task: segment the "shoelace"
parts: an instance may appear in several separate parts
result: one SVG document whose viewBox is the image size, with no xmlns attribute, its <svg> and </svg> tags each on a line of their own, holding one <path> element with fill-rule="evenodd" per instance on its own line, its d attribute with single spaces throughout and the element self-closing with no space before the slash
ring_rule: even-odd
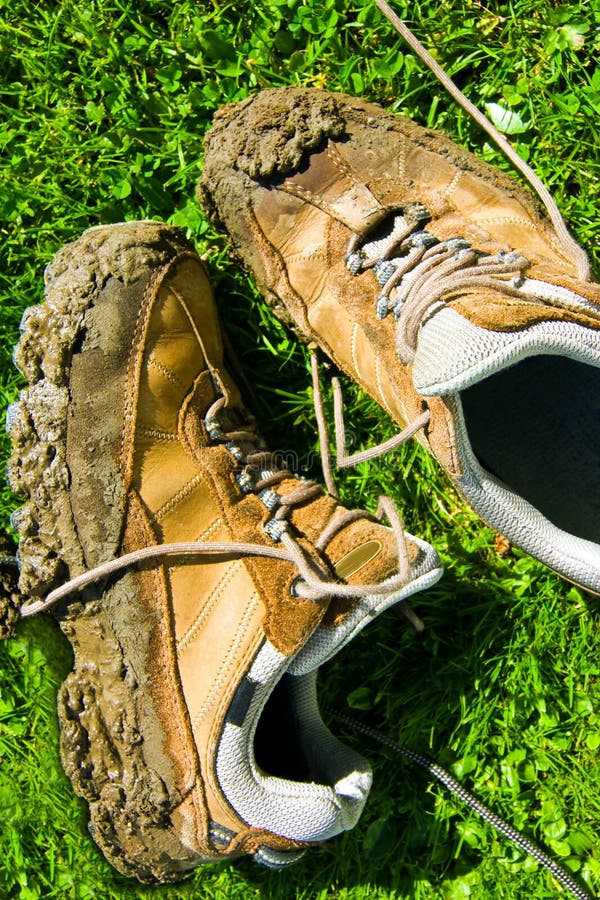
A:
<svg viewBox="0 0 600 900">
<path fill-rule="evenodd" d="M 398 434 L 381 444 L 348 456 L 346 454 L 346 434 L 343 407 L 342 388 L 338 377 L 334 376 L 331 380 L 333 391 L 336 454 L 335 461 L 337 468 L 348 468 L 376 458 L 400 447 L 429 422 L 430 414 L 428 410 L 423 413 Z M 328 429 L 319 375 L 319 364 L 316 352 L 311 352 L 310 357 L 314 403 L 324 481 L 328 491 L 333 497 L 338 497 L 337 487 L 333 477 L 329 445 Z M 380 502 L 385 500 L 393 506 L 388 498 L 380 498 Z"/>
<path fill-rule="evenodd" d="M 567 871 L 536 844 L 496 814 L 464 788 L 449 772 L 425 754 L 418 752 L 399 744 L 378 730 L 362 723 L 349 716 L 334 709 L 325 708 L 323 711 L 339 722 L 344 724 L 356 732 L 366 735 L 426 771 L 505 837 L 547 869 L 560 884 L 568 890 L 578 900 L 594 900 L 593 896 L 584 889 Z"/>
<path fill-rule="evenodd" d="M 423 207 L 416 216 L 413 211 L 395 214 L 387 235 L 383 239 L 369 241 L 369 235 L 353 235 L 349 242 L 345 264 L 353 276 L 372 268 L 382 290 L 376 302 L 376 316 L 382 320 L 392 313 L 397 323 L 397 351 L 401 362 L 406 365 L 414 358 L 419 328 L 429 313 L 445 300 L 473 289 L 491 289 L 510 296 L 518 296 L 518 290 L 529 262 L 524 256 L 515 252 L 490 255 L 474 250 L 466 239 L 458 238 L 440 241 L 420 227 L 429 217 Z"/>
<path fill-rule="evenodd" d="M 589 281 L 591 277 L 590 263 L 586 253 L 571 236 L 564 220 L 551 194 L 541 180 L 517 153 L 506 139 L 477 107 L 467 98 L 406 25 L 393 11 L 386 0 L 375 0 L 376 4 L 392 25 L 431 71 L 456 102 L 467 112 L 492 139 L 514 166 L 526 179 L 537 194 L 545 207 L 566 255 L 576 268 L 578 277 L 583 281 Z"/>
<path fill-rule="evenodd" d="M 225 421 L 228 414 L 225 396 L 220 396 L 207 411 L 204 422 L 209 438 L 215 443 L 224 443 L 239 467 L 237 480 L 241 493 L 255 493 L 272 515 L 262 527 L 273 544 L 259 544 L 239 542 L 176 542 L 145 547 L 105 562 L 71 579 L 51 592 L 43 599 L 25 602 L 20 609 L 21 617 L 26 618 L 51 608 L 62 600 L 75 595 L 89 585 L 147 561 L 171 557 L 216 556 L 246 556 L 267 557 L 294 564 L 299 572 L 293 588 L 296 595 L 314 601 L 329 598 L 358 599 L 368 594 L 391 595 L 405 585 L 411 576 L 405 533 L 398 513 L 389 497 L 381 497 L 374 517 L 362 510 L 346 510 L 330 520 L 314 543 L 316 551 L 323 551 L 338 532 L 355 520 L 363 518 L 379 521 L 387 517 L 396 540 L 398 560 L 398 572 L 379 583 L 350 585 L 340 581 L 306 552 L 292 533 L 289 517 L 295 507 L 312 500 L 322 492 L 321 486 L 311 481 L 302 481 L 288 496 L 277 493 L 274 488 L 279 482 L 294 476 L 290 471 L 277 465 L 271 453 L 265 449 L 250 417 L 238 428 Z"/>
</svg>

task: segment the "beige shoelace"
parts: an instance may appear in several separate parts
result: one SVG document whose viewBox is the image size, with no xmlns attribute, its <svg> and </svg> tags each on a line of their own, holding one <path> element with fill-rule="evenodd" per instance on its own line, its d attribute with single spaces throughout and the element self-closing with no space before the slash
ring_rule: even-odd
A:
<svg viewBox="0 0 600 900">
<path fill-rule="evenodd" d="M 381 444 L 350 455 L 346 455 L 346 433 L 343 408 L 344 404 L 341 385 L 338 376 L 332 378 L 335 433 L 335 463 L 338 468 L 348 468 L 379 457 L 401 446 L 429 423 L 430 413 L 428 409 L 398 434 Z M 331 460 L 329 449 L 329 438 L 319 374 L 319 365 L 316 352 L 312 352 L 310 357 L 311 363 L 313 392 L 324 480 L 328 491 L 334 497 L 338 496 L 336 484 L 333 478 Z M 390 499 L 382 496 L 379 502 L 386 501 L 397 514 Z M 389 520 L 390 512 L 385 512 Z"/>
<path fill-rule="evenodd" d="M 509 296 L 518 296 L 518 290 L 529 262 L 522 254 L 501 252 L 493 256 L 474 250 L 468 242 L 461 238 L 439 241 L 432 235 L 420 229 L 426 217 L 421 209 L 417 218 L 413 212 L 396 214 L 386 237 L 370 242 L 369 235 L 353 235 L 348 244 L 346 266 L 353 276 L 371 267 L 382 289 L 376 303 L 376 315 L 381 320 L 391 313 L 397 321 L 397 351 L 401 362 L 406 365 L 414 358 L 419 329 L 428 314 L 442 302 L 474 288 L 495 290 Z"/>
<path fill-rule="evenodd" d="M 297 488 L 287 495 L 279 495 L 273 488 L 281 481 L 294 476 L 289 470 L 279 467 L 258 436 L 250 416 L 242 427 L 231 427 L 224 421 L 230 413 L 224 397 L 219 397 L 211 406 L 205 417 L 205 427 L 212 441 L 225 444 L 238 465 L 237 480 L 241 493 L 255 493 L 273 514 L 263 527 L 272 544 L 259 544 L 239 542 L 181 542 L 145 547 L 101 564 L 75 577 L 52 591 L 43 599 L 26 601 L 20 609 L 21 617 L 28 617 L 51 608 L 62 600 L 73 597 L 90 585 L 146 562 L 175 557 L 181 559 L 199 557 L 251 556 L 272 558 L 295 565 L 299 573 L 293 589 L 296 595 L 314 601 L 333 597 L 355 599 L 371 594 L 390 596 L 408 583 L 411 574 L 405 533 L 399 516 L 391 500 L 380 496 L 378 508 L 374 516 L 360 510 L 346 510 L 333 518 L 325 527 L 313 545 L 321 553 L 337 533 L 353 521 L 362 518 L 379 521 L 387 517 L 396 540 L 398 557 L 398 572 L 380 583 L 351 585 L 342 582 L 302 548 L 294 533 L 289 517 L 294 508 L 315 499 L 323 490 L 313 481 L 301 481 Z"/>
</svg>

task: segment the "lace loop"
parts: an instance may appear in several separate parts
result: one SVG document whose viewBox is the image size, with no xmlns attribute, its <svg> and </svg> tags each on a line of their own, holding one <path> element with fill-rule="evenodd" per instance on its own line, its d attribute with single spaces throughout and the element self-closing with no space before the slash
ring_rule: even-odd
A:
<svg viewBox="0 0 600 900">
<path fill-rule="evenodd" d="M 430 413 L 427 408 L 398 434 L 380 444 L 351 455 L 346 455 L 346 435 L 341 384 L 337 377 L 332 377 L 331 382 L 333 393 L 336 456 L 335 460 L 337 468 L 348 468 L 377 458 L 399 447 L 413 437 L 418 431 L 426 426 L 430 419 Z M 328 435 L 320 384 L 317 354 L 313 352 L 310 357 L 314 397 L 314 401 L 324 474 L 328 491 L 333 495 L 336 488 L 332 477 Z M 392 521 L 388 514 L 388 520 Z"/>
</svg>

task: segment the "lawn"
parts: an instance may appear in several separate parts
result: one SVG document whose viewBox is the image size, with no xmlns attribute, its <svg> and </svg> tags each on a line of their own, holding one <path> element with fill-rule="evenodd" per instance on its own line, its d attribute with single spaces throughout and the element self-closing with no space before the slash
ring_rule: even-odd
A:
<svg viewBox="0 0 600 900">
<path fill-rule="evenodd" d="M 23 309 L 43 299 L 43 269 L 60 247 L 90 225 L 151 216 L 183 226 L 205 255 L 236 354 L 254 389 L 252 405 L 273 448 L 295 448 L 305 475 L 319 477 L 314 458 L 316 428 L 305 351 L 268 311 L 249 279 L 228 256 L 226 239 L 205 220 L 193 196 L 202 163 L 202 139 L 217 108 L 264 87 L 301 83 L 363 96 L 447 133 L 457 142 L 505 170 L 509 165 L 403 44 L 373 4 L 347 0 L 257 0 L 253 4 L 153 0 L 0 0 L 1 111 L 0 389 L 3 408 L 16 398 L 23 381 L 10 362 Z M 399 505 L 409 530 L 433 543 L 445 562 L 445 578 L 414 604 L 427 626 L 422 635 L 408 630 L 388 612 L 321 674 L 321 695 L 327 703 L 436 758 L 492 808 L 541 844 L 591 891 L 600 892 L 600 643 L 597 600 L 560 580 L 520 551 L 504 546 L 466 510 L 435 464 L 414 443 L 386 458 L 339 476 L 345 502 L 374 509 L 379 493 L 389 493 Z M 566 895 L 544 871 L 423 774 L 367 738 L 348 731 L 345 737 L 371 759 L 376 777 L 370 801 L 356 830 L 307 855 L 293 870 L 276 874 L 249 862 L 200 868 L 178 886 L 142 887 L 120 876 L 105 861 L 86 832 L 87 814 L 60 768 L 55 707 L 56 689 L 70 669 L 70 648 L 52 621 L 43 616 L 19 625 L 16 638 L 0 643 L 0 899 L 108 898 L 316 900 L 545 899 Z M 594 66 L 600 49 L 598 1 L 513 0 L 487 6 L 475 0 L 395 2 L 396 9 L 477 106 L 488 109 L 551 190 L 573 233 L 599 267 L 600 193 L 600 73 Z M 356 448 L 392 436 L 395 427 L 374 404 L 347 383 L 344 388 Z M 10 530 L 9 515 L 19 502 L 4 485 L 0 491 L 0 528 Z M 3 458 L 11 453 L 7 437 L 1 435 Z"/>
</svg>

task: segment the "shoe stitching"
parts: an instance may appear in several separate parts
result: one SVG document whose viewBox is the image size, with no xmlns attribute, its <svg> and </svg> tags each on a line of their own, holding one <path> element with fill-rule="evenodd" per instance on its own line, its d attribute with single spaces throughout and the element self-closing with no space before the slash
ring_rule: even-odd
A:
<svg viewBox="0 0 600 900">
<path fill-rule="evenodd" d="M 339 159 L 338 161 L 330 154 L 328 154 L 340 172 L 349 182 L 344 191 L 334 197 L 328 198 L 322 195 L 318 195 L 306 188 L 290 180 L 286 179 L 281 186 L 281 190 L 319 209 L 328 215 L 340 220 L 340 213 L 336 210 L 336 205 L 354 186 L 360 189 L 362 185 L 349 169 Z M 378 207 L 381 208 L 381 205 L 377 199 L 373 198 Z"/>
<path fill-rule="evenodd" d="M 228 679 L 233 660 L 244 637 L 248 624 L 260 601 L 258 593 L 254 592 L 248 602 L 247 607 L 240 621 L 235 635 L 231 641 L 229 649 L 222 663 L 221 669 L 213 681 L 211 689 L 193 720 L 193 727 L 198 728 L 204 720 L 224 684 Z"/>
<path fill-rule="evenodd" d="M 449 200 L 456 189 L 459 183 L 463 176 L 464 172 L 459 170 L 452 179 L 445 190 L 441 194 L 442 197 Z"/>
<path fill-rule="evenodd" d="M 196 540 L 199 542 L 208 540 L 211 536 L 223 526 L 223 522 L 221 517 L 217 517 L 211 524 L 210 526 L 197 536 Z M 177 567 L 173 566 L 169 566 L 169 571 L 171 571 Z"/>
<path fill-rule="evenodd" d="M 320 195 L 317 195 L 313 192 L 290 179 L 286 179 L 282 185 L 282 189 L 302 199 L 319 208 L 329 210 L 333 202 Z M 346 161 L 342 159 L 337 147 L 331 141 L 326 148 L 326 154 L 343 179 L 347 179 L 350 183 L 347 189 L 342 192 L 340 197 L 355 185 L 361 185 L 352 170 Z M 332 199 L 334 202 L 339 200 L 339 195 Z"/>
<path fill-rule="evenodd" d="M 140 426 L 137 431 L 147 437 L 160 441 L 177 441 L 180 437 L 176 434 L 148 427 Z"/>
<path fill-rule="evenodd" d="M 203 472 L 199 472 L 178 491 L 155 512 L 155 518 L 159 521 L 165 517 L 170 512 L 181 502 L 189 496 L 204 480 Z"/>
<path fill-rule="evenodd" d="M 326 149 L 326 154 L 340 174 L 350 180 L 351 184 L 355 184 L 359 183 L 348 162 L 342 158 L 341 154 L 337 146 L 330 141 Z"/>
<path fill-rule="evenodd" d="M 526 218 L 515 215 L 511 216 L 506 215 L 504 216 L 493 216 L 478 218 L 476 222 L 472 222 L 474 226 L 489 225 L 509 225 L 528 230 L 538 235 L 540 230 L 535 224 Z"/>
<path fill-rule="evenodd" d="M 326 259 L 326 254 L 322 245 L 319 245 L 314 249 L 309 248 L 294 254 L 289 254 L 287 257 L 288 264 L 300 261 L 321 259 L 324 263 Z"/>
<path fill-rule="evenodd" d="M 156 360 L 152 354 L 147 361 L 147 367 L 156 369 L 158 371 L 169 381 L 176 386 L 186 391 L 187 388 L 172 369 Z M 174 296 L 179 300 L 179 298 L 175 292 L 173 292 Z"/>
<path fill-rule="evenodd" d="M 134 451 L 134 442 L 131 438 L 136 412 L 144 354 L 140 352 L 143 345 L 143 338 L 148 328 L 151 311 L 162 281 L 175 261 L 174 259 L 165 266 L 159 269 L 148 283 L 138 310 L 132 343 L 138 350 L 130 356 L 125 382 L 126 386 L 123 402 L 123 423 L 121 435 L 121 464 L 124 475 L 124 480 L 127 486 L 132 478 Z"/>
<path fill-rule="evenodd" d="M 190 794 L 194 815 L 193 819 L 195 826 L 195 838 L 198 846 L 203 850 L 207 847 L 212 851 L 213 849 L 210 843 L 210 839 L 206 840 L 208 830 L 207 826 L 210 820 L 207 798 L 205 789 L 202 780 L 202 774 L 198 774 L 195 779 L 195 783 Z"/>
<path fill-rule="evenodd" d="M 359 366 L 357 354 L 357 346 L 356 348 L 358 334 L 360 330 L 360 324 L 355 322 L 353 326 L 351 340 L 351 355 L 354 367 L 358 378 L 362 380 L 362 374 Z"/>
<path fill-rule="evenodd" d="M 261 256 L 261 260 L 265 269 L 266 283 L 276 284 L 281 278 L 285 278 L 285 284 L 291 295 L 291 301 L 299 319 L 298 326 L 310 340 L 314 338 L 307 313 L 307 308 L 301 296 L 295 291 L 290 282 L 285 263 L 281 253 L 268 239 L 261 227 L 254 211 L 250 206 L 247 212 L 251 228 L 254 234 Z"/>
<path fill-rule="evenodd" d="M 222 519 L 219 517 L 212 522 L 212 523 L 205 531 L 198 535 L 197 540 L 200 541 L 206 540 L 208 538 L 223 525 Z"/>
<path fill-rule="evenodd" d="M 316 195 L 308 189 L 290 180 L 286 179 L 282 184 L 281 189 L 307 202 L 320 208 L 324 205 L 325 202 L 323 198 Z"/>
<path fill-rule="evenodd" d="M 404 140 L 399 143 L 400 151 L 397 162 L 397 171 L 398 177 L 405 191 L 407 187 L 408 181 L 406 173 L 407 169 L 407 165 L 408 149 L 409 145 L 408 140 Z"/>
<path fill-rule="evenodd" d="M 199 630 L 212 611 L 214 607 L 231 581 L 236 576 L 243 566 L 243 561 L 239 559 L 229 566 L 221 578 L 213 588 L 207 598 L 202 608 L 195 619 L 190 625 L 185 633 L 176 643 L 178 654 L 186 649 L 193 640 Z"/>
<path fill-rule="evenodd" d="M 325 222 L 324 239 L 325 263 L 328 270 L 333 268 L 332 248 L 333 244 L 331 239 L 334 226 L 337 222 L 331 217 L 327 217 Z"/>
<path fill-rule="evenodd" d="M 164 647 L 169 659 L 169 668 L 175 681 L 176 688 L 173 695 L 170 691 L 166 692 L 165 702 L 169 705 L 174 713 L 171 718 L 176 730 L 185 755 L 185 763 L 191 779 L 197 776 L 197 765 L 198 759 L 197 752 L 190 750 L 190 741 L 193 737 L 184 725 L 185 721 L 190 721 L 187 705 L 183 696 L 173 629 L 170 620 L 165 616 L 158 616 L 156 626 L 161 636 L 161 646 Z M 166 606 L 172 608 L 172 598 L 170 594 L 170 585 L 162 566 L 152 568 L 151 573 L 153 587 L 152 594 L 153 598 L 163 598 Z M 133 511 L 134 519 L 144 527 L 145 522 L 136 505 Z"/>
<path fill-rule="evenodd" d="M 192 333 L 196 339 L 203 356 L 210 368 L 210 361 L 200 332 L 198 329 L 196 322 L 181 293 L 174 288 L 176 287 L 171 287 L 171 293 L 177 300 L 188 319 Z M 223 388 L 217 371 L 211 369 L 213 375 L 218 381 L 222 389 Z M 218 352 L 222 353 L 222 346 L 220 334 L 218 334 Z M 189 255 L 191 259 L 195 259 L 193 256 Z"/>
<path fill-rule="evenodd" d="M 381 401 L 388 414 L 392 415 L 392 411 L 384 393 L 381 375 L 381 369 L 382 361 L 379 353 L 375 353 L 375 375 L 377 387 Z"/>
</svg>

